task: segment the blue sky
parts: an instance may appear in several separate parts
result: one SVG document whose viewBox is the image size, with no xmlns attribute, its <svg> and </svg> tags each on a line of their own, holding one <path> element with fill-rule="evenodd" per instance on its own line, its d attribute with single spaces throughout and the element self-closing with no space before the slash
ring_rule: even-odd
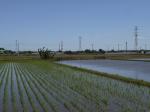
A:
<svg viewBox="0 0 150 112">
<path fill-rule="evenodd" d="M 135 25 L 139 26 L 139 47 L 144 48 L 146 43 L 148 48 L 150 48 L 150 12 L 150 0 L 0 0 L 0 47 L 5 47 L 5 48 L 15 50 L 15 40 L 19 40 L 21 50 L 36 50 L 40 47 L 45 46 L 53 50 L 58 50 L 58 46 L 61 40 L 63 40 L 65 50 L 78 50 L 78 37 L 82 35 L 82 48 L 84 49 L 88 48 L 91 49 L 91 45 L 93 42 L 95 50 L 101 48 L 106 50 L 114 48 L 118 50 L 118 42 L 120 45 L 120 49 L 125 49 L 125 41 L 127 41 L 130 49 L 134 49 L 134 27 Z"/>
</svg>

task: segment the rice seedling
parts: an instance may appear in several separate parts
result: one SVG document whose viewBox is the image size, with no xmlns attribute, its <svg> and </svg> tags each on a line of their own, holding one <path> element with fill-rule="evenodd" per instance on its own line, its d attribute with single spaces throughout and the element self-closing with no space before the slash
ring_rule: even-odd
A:
<svg viewBox="0 0 150 112">
<path fill-rule="evenodd" d="M 126 83 L 119 80 L 116 80 L 109 78 L 96 75 L 93 73 L 91 73 L 77 69 L 75 69 L 53 63 L 48 63 L 45 61 L 29 61 L 27 62 L 23 62 L 1 63 L 0 66 L 0 102 L 2 106 L 0 104 L 0 111 L 11 112 L 11 107 L 13 111 L 24 112 L 50 112 L 48 111 L 57 112 L 63 112 L 61 111 L 70 112 L 90 112 L 92 111 L 97 112 L 101 111 L 108 112 L 106 111 L 127 112 L 147 112 L 150 108 L 150 88 L 142 86 L 137 85 L 132 83 Z"/>
</svg>

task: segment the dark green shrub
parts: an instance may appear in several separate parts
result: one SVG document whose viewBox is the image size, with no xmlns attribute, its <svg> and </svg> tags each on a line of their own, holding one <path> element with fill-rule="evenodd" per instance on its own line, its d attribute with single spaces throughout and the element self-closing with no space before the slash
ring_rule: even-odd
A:
<svg viewBox="0 0 150 112">
<path fill-rule="evenodd" d="M 38 51 L 39 54 L 41 59 L 47 59 L 55 57 L 54 56 L 54 52 L 53 54 L 50 50 L 46 49 L 45 48 L 44 46 L 43 48 L 39 48 Z"/>
</svg>

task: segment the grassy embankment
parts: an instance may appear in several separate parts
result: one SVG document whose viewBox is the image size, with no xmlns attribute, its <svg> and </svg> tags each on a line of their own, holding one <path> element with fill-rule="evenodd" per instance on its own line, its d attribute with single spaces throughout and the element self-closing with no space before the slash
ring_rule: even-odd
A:
<svg viewBox="0 0 150 112">
<path fill-rule="evenodd" d="M 83 60 L 98 59 L 106 59 L 121 60 L 135 59 L 140 58 L 150 58 L 150 54 L 69 54 L 71 55 L 63 54 L 58 54 L 52 59 L 56 61 L 61 60 Z M 11 60 L 9 61 L 14 60 L 30 60 L 39 59 L 41 58 L 37 55 L 22 55 L 18 56 L 12 55 L 0 55 L 0 60 Z"/>
<path fill-rule="evenodd" d="M 150 55 L 148 54 L 83 54 L 71 55 L 59 54 L 61 55 L 56 55 L 54 59 L 55 60 L 83 60 L 98 59 L 106 59 L 121 60 L 127 60 L 131 59 L 144 58 L 150 58 Z"/>
</svg>

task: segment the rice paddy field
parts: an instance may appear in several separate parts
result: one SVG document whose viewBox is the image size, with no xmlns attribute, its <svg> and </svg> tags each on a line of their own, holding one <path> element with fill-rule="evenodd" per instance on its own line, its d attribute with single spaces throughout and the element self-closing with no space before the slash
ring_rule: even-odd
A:
<svg viewBox="0 0 150 112">
<path fill-rule="evenodd" d="M 1 61 L 0 64 L 0 112 L 150 112 L 150 88 L 133 84 L 131 83 L 127 83 L 109 78 L 100 76 L 90 73 L 76 69 L 71 68 L 50 62 L 46 61 L 24 61 Z"/>
</svg>

